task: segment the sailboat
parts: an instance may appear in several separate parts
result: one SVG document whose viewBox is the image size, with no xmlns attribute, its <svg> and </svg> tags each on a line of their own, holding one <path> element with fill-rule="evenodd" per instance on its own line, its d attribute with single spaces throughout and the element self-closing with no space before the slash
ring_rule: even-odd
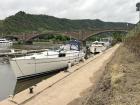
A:
<svg viewBox="0 0 140 105">
<path fill-rule="evenodd" d="M 39 53 L 35 53 L 20 57 L 15 57 L 10 59 L 10 63 L 11 67 L 14 72 L 14 73 L 18 80 L 19 79 L 25 78 L 38 75 L 45 73 L 51 72 L 53 71 L 60 70 L 60 69 L 68 67 L 68 64 L 71 63 L 73 65 L 77 62 L 84 58 L 85 54 L 81 49 L 80 47 L 80 43 L 81 42 L 73 40 L 75 41 L 71 41 L 66 44 L 62 46 L 61 46 L 59 50 L 49 50 L 49 49 L 45 51 Z"/>
<path fill-rule="evenodd" d="M 13 45 L 13 42 L 8 40 L 4 38 L 0 38 L 0 50 L 4 50 L 8 48 Z"/>
</svg>

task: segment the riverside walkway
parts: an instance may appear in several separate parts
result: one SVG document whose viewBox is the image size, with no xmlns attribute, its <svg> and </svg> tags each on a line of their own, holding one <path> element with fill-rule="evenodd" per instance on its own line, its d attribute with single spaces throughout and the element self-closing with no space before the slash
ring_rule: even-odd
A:
<svg viewBox="0 0 140 105">
<path fill-rule="evenodd" d="M 83 92 L 90 87 L 94 85 L 94 82 L 90 80 L 92 79 L 92 80 L 96 79 L 95 74 L 99 71 L 104 69 L 106 65 L 110 60 L 119 46 L 120 45 L 115 45 L 115 46 L 109 49 L 102 53 L 90 58 L 84 62 L 82 62 L 68 69 L 69 72 L 61 72 L 54 76 L 49 78 L 49 79 L 44 80 L 35 86 L 34 85 L 33 93 L 31 94 L 29 94 L 29 89 L 26 90 L 20 93 L 19 93 L 12 98 L 9 98 L 1 102 L 0 101 L 0 105 L 66 105 L 77 98 L 81 97 L 81 93 Z"/>
</svg>

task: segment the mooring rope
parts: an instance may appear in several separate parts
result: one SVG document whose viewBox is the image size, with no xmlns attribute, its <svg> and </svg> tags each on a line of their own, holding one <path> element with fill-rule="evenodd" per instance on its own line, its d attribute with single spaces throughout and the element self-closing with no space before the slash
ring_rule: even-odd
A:
<svg viewBox="0 0 140 105">
<path fill-rule="evenodd" d="M 25 75 L 19 65 L 16 59 L 15 59 L 15 61 L 19 69 L 23 76 L 25 76 Z M 16 55 L 14 53 L 15 58 L 16 58 Z"/>
</svg>

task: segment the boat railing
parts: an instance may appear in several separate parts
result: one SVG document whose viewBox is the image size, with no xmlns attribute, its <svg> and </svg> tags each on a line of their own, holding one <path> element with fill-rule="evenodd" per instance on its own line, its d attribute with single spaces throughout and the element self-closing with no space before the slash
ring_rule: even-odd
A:
<svg viewBox="0 0 140 105">
<path fill-rule="evenodd" d="M 0 57 L 6 56 L 7 57 L 10 59 L 11 58 L 21 57 L 26 56 L 30 56 L 36 54 L 42 54 L 42 52 L 46 51 L 46 56 L 54 56 L 59 54 L 60 53 L 71 54 L 75 54 L 80 52 L 68 52 L 64 50 L 60 51 L 55 51 L 59 53 L 57 54 L 49 54 L 48 51 L 50 50 L 46 49 L 41 49 L 43 50 L 29 50 L 31 51 L 24 50 L 15 52 L 13 51 L 9 53 L 0 53 Z M 74 51 L 74 50 L 73 49 L 73 51 Z"/>
<path fill-rule="evenodd" d="M 4 53 L 0 53 L 0 57 L 2 57 L 7 60 L 5 60 L 8 64 L 9 62 L 12 58 L 22 57 L 29 56 L 30 56 L 34 54 L 42 54 L 42 52 L 46 51 L 46 56 L 57 56 L 58 55 L 58 57 L 62 57 L 60 56 L 59 55 L 59 54 L 64 53 L 62 54 L 66 56 L 69 57 L 70 60 L 72 56 L 77 55 L 78 55 L 79 52 L 67 52 L 68 50 L 67 51 L 63 50 L 59 51 L 60 50 L 56 51 L 59 53 L 57 54 L 50 54 L 48 53 L 49 49 L 34 50 L 26 51 L 28 50 L 22 50 L 16 49 L 14 50 L 10 51 L 12 52 Z M 70 56 L 67 56 L 68 55 L 70 54 Z"/>
</svg>

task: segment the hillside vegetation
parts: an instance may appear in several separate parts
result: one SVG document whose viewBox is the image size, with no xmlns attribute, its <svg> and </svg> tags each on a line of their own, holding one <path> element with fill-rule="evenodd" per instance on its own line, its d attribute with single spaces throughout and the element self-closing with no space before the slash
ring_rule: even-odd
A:
<svg viewBox="0 0 140 105">
<path fill-rule="evenodd" d="M 91 20 L 87 19 L 83 20 L 73 20 L 61 18 L 57 18 L 52 16 L 42 15 L 36 15 L 28 14 L 24 12 L 21 11 L 16 14 L 12 16 L 6 18 L 5 20 L 1 21 L 0 22 L 0 33 L 8 34 L 17 33 L 22 33 L 39 32 L 45 32 L 49 30 L 60 31 L 71 31 L 88 30 L 106 29 L 123 29 L 132 28 L 133 26 L 133 24 L 129 24 L 127 27 L 127 23 L 104 22 L 100 20 L 96 19 L 97 20 Z"/>
</svg>

